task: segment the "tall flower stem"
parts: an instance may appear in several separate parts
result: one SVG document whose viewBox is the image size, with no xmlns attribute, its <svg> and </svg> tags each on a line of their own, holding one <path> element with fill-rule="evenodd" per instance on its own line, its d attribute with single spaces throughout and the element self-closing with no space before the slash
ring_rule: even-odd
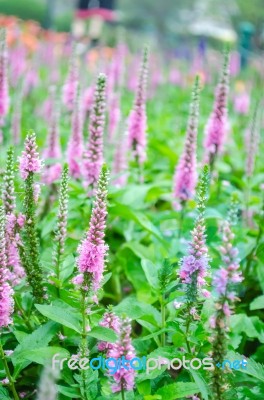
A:
<svg viewBox="0 0 264 400">
<path fill-rule="evenodd" d="M 216 318 L 215 339 L 213 345 L 213 359 L 222 364 L 225 357 L 226 351 L 225 343 L 226 339 L 225 333 L 222 327 L 221 327 L 223 319 L 223 314 L 220 309 L 217 313 Z M 224 400 L 225 396 L 224 395 L 223 388 L 226 383 L 224 373 L 224 371 L 220 368 L 215 367 L 212 374 L 212 383 L 214 395 L 218 400 Z"/>
<path fill-rule="evenodd" d="M 121 399 L 124 400 L 125 400 L 125 392 L 122 384 L 121 393 Z"/>
<path fill-rule="evenodd" d="M 33 174 L 34 173 L 30 172 L 25 182 L 25 193 L 24 210 L 26 219 L 25 222 L 25 231 L 22 237 L 26 243 L 26 250 L 25 257 L 22 256 L 22 262 L 25 269 L 26 270 L 29 283 L 31 285 L 33 294 L 38 302 L 42 303 L 44 298 L 44 291 L 42 270 L 41 269 L 39 259 L 39 244 L 36 231 L 35 207 L 34 196 L 34 186 L 33 188 L 34 181 Z"/>
<path fill-rule="evenodd" d="M 60 287 L 60 275 L 61 261 L 64 251 L 67 229 L 67 215 L 68 193 L 68 167 L 66 164 L 63 169 L 61 180 L 60 192 L 59 197 L 59 209 L 57 219 L 57 227 L 55 235 L 55 242 L 53 254 L 53 260 L 56 277 Z M 57 293 L 60 298 L 60 290 L 57 286 Z"/>
<path fill-rule="evenodd" d="M 128 121 L 128 142 L 129 146 L 132 151 L 133 157 L 137 166 L 138 171 L 140 171 L 140 167 L 144 162 L 146 158 L 146 148 L 147 144 L 146 133 L 147 126 L 146 103 L 147 80 L 148 76 L 148 68 L 149 52 L 148 47 L 145 47 L 143 51 L 141 65 L 139 73 L 139 78 L 135 95 L 133 107 L 130 113 Z"/>
<path fill-rule="evenodd" d="M 34 174 L 40 172 L 42 165 L 37 150 L 36 137 L 34 132 L 29 132 L 25 141 L 25 149 L 22 153 L 22 155 L 19 160 L 20 162 L 20 174 L 25 183 L 24 211 L 25 219 L 24 227 L 22 231 L 22 244 L 19 249 L 22 263 L 27 275 L 27 279 L 32 288 L 33 295 L 39 303 L 43 302 L 45 295 L 42 270 L 40 265 L 39 254 L 39 245 L 36 227 L 36 209 L 34 187 L 35 189 Z"/>
<path fill-rule="evenodd" d="M 191 322 L 191 318 L 189 316 L 186 322 L 186 324 L 185 339 L 187 348 L 189 353 L 191 354 L 191 349 L 189 341 L 189 331 Z M 190 304 L 187 310 L 187 314 L 189 312 L 190 314 L 190 308 L 191 310 Z"/>
<path fill-rule="evenodd" d="M 84 152 L 83 157 L 83 169 L 84 181 L 94 194 L 95 187 L 98 180 L 103 163 L 103 139 L 105 123 L 106 101 L 106 84 L 107 80 L 105 74 L 99 74 L 96 87 L 94 103 L 90 118 L 89 131 L 89 139 L 87 144 L 87 148 Z"/>
<path fill-rule="evenodd" d="M 83 358 L 88 357 L 87 335 L 86 312 L 86 294 L 84 290 L 81 290 L 81 304 L 82 324 L 82 337 L 81 346 L 80 344 L 81 355 Z M 81 374 L 82 380 L 82 385 L 83 393 L 82 395 L 84 400 L 88 400 L 86 395 L 87 391 L 86 386 L 86 371 L 82 370 Z"/>
<path fill-rule="evenodd" d="M 191 322 L 195 319 L 199 319 L 199 315 L 197 313 L 196 306 L 198 303 L 198 297 L 200 293 L 204 296 L 208 295 L 208 292 L 203 288 L 206 284 L 205 278 L 207 275 L 207 271 L 209 267 L 208 250 L 206 243 L 206 228 L 204 216 L 206 204 L 208 196 L 209 168 L 205 165 L 198 185 L 197 194 L 197 215 L 192 233 L 192 240 L 190 243 L 188 251 L 188 255 L 184 256 L 180 262 L 180 269 L 179 274 L 180 278 L 185 285 L 186 295 L 186 307 L 184 311 L 185 324 L 186 328 L 185 333 L 187 348 L 190 353 L 190 347 L 188 338 Z"/>
<path fill-rule="evenodd" d="M 229 86 L 229 62 L 230 56 L 228 50 L 226 50 L 224 56 L 223 64 L 221 72 L 221 77 L 216 89 L 213 110 L 209 118 L 208 122 L 206 126 L 206 136 L 204 141 L 204 145 L 206 152 L 206 161 L 210 165 L 211 177 L 215 166 L 215 162 L 217 157 L 223 146 L 225 139 L 227 131 L 227 109 Z"/>
<path fill-rule="evenodd" d="M 15 400 L 19 400 L 19 397 L 16 390 L 15 386 L 15 382 L 12 376 L 6 359 L 2 345 L 0 340 L 0 356 L 2 360 L 4 367 L 9 383 L 10 391 L 11 389 L 14 399 Z"/>
<path fill-rule="evenodd" d="M 186 136 L 184 150 L 175 169 L 173 187 L 173 196 L 177 203 L 183 207 L 188 200 L 194 197 L 196 184 L 197 184 L 197 157 L 196 153 L 197 145 L 198 123 L 199 111 L 199 101 L 200 95 L 199 78 L 196 77 L 192 93 Z"/>
<path fill-rule="evenodd" d="M 109 173 L 107 167 L 103 165 L 97 185 L 96 196 L 93 207 L 88 231 L 85 238 L 81 243 L 78 248 L 79 257 L 78 258 L 77 263 L 80 274 L 74 278 L 73 282 L 80 288 L 80 295 L 82 322 L 82 331 L 80 347 L 80 351 L 83 357 L 88 357 L 89 351 L 87 344 L 87 331 L 90 326 L 90 320 L 88 325 L 87 322 L 87 308 L 88 302 L 91 298 L 95 301 L 96 294 L 100 286 L 102 281 L 108 247 L 104 241 L 107 211 L 107 195 L 108 177 Z M 84 400 L 87 400 L 86 379 L 86 373 L 83 369 L 81 373 L 82 395 Z"/>
</svg>

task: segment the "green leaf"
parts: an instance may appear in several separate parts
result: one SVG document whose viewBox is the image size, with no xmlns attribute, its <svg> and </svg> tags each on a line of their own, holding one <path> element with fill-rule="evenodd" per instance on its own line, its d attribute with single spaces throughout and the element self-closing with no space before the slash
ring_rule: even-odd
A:
<svg viewBox="0 0 264 400">
<path fill-rule="evenodd" d="M 132 319 L 136 319 L 144 317 L 142 316 L 150 315 L 155 318 L 155 319 L 159 324 L 161 321 L 161 316 L 159 312 L 152 305 L 141 302 L 137 300 L 136 296 L 132 295 L 127 297 L 120 303 L 115 307 L 114 308 L 115 313 L 119 315 L 125 314 Z"/>
<path fill-rule="evenodd" d="M 257 271 L 257 275 L 259 282 L 261 288 L 264 294 L 264 263 L 260 261 L 259 261 L 256 267 Z"/>
<path fill-rule="evenodd" d="M 203 400 L 208 400 L 209 396 L 208 389 L 208 385 L 204 379 L 200 372 L 196 371 L 191 368 L 190 371 L 190 372 L 193 377 L 195 382 L 199 388 L 202 395 Z"/>
<path fill-rule="evenodd" d="M 25 350 L 20 352 L 18 357 L 17 358 L 18 362 L 21 362 L 25 360 L 28 360 L 42 365 L 46 365 L 47 362 L 51 361 L 53 356 L 58 353 L 60 359 L 65 358 L 69 358 L 70 354 L 67 350 L 60 347 L 54 347 L 56 346 L 52 347 L 42 347 L 37 349 L 29 350 Z"/>
<path fill-rule="evenodd" d="M 177 333 L 173 334 L 172 339 L 173 343 L 175 347 L 181 347 L 185 342 L 185 338 L 183 334 L 179 332 L 175 332 Z"/>
<path fill-rule="evenodd" d="M 78 388 L 72 387 L 67 386 L 57 385 L 58 391 L 65 396 L 71 398 L 69 399 L 81 398 L 80 393 Z"/>
<path fill-rule="evenodd" d="M 245 374 L 252 376 L 257 379 L 264 382 L 264 365 L 256 362 L 253 359 L 247 358 L 240 354 L 232 351 L 229 351 L 226 358 L 232 362 L 236 361 L 234 360 L 242 361 L 246 360 L 247 362 L 246 368 L 242 368 L 236 372 L 246 373 Z"/>
<path fill-rule="evenodd" d="M 139 394 L 144 395 L 150 395 L 151 393 L 151 384 L 150 380 L 144 380 L 146 381 L 139 382 L 137 383 L 137 387 Z"/>
<path fill-rule="evenodd" d="M 75 260 L 72 254 L 70 254 L 70 255 L 66 257 L 62 264 L 62 267 L 60 273 L 60 277 L 62 281 L 63 282 L 67 280 L 72 274 L 75 266 Z"/>
<path fill-rule="evenodd" d="M 263 309 L 264 307 L 264 295 L 262 295 L 258 297 L 253 300 L 250 305 L 250 310 L 252 310 Z"/>
<path fill-rule="evenodd" d="M 118 337 L 116 333 L 111 329 L 103 327 L 97 326 L 98 327 L 94 327 L 91 331 L 86 334 L 99 340 L 106 341 L 112 343 L 116 342 L 118 339 Z"/>
<path fill-rule="evenodd" d="M 147 259 L 142 259 L 141 262 L 141 264 L 147 280 L 152 287 L 157 288 L 158 288 L 159 284 L 158 275 L 158 269 L 156 265 L 151 261 Z"/>
<path fill-rule="evenodd" d="M 5 388 L 1 387 L 0 388 L 0 399 L 3 400 L 11 400 L 11 396 L 10 398 L 8 392 Z"/>
<path fill-rule="evenodd" d="M 48 346 L 49 343 L 53 337 L 59 330 L 59 325 L 51 321 L 50 321 L 44 325 L 43 325 L 36 330 L 32 333 L 26 336 L 21 342 L 15 349 L 13 355 L 12 353 L 11 359 L 13 364 L 16 368 L 14 373 L 17 374 L 25 367 L 31 363 L 28 361 L 20 362 L 20 354 L 25 351 L 29 351 L 34 349 L 38 349 L 44 346 Z"/>
<path fill-rule="evenodd" d="M 254 326 L 252 321 L 251 318 L 244 314 L 235 314 L 237 315 L 232 315 L 230 318 L 230 323 L 232 330 L 238 334 L 242 332 L 246 334 L 248 337 L 252 337 L 253 338 L 258 337 L 258 333 Z"/>
<path fill-rule="evenodd" d="M 42 305 L 36 304 L 35 306 L 41 314 L 54 321 L 75 331 L 81 334 L 80 317 L 78 313 L 74 313 L 74 311 L 70 312 L 68 304 L 66 309 L 63 308 L 58 306 L 50 305 Z"/>
<path fill-rule="evenodd" d="M 115 206 L 110 207 L 111 213 L 113 215 L 118 215 L 119 217 L 123 217 L 134 221 L 143 228 L 143 229 L 152 234 L 162 243 L 166 246 L 167 244 L 163 237 L 161 233 L 156 227 L 148 218 L 146 215 L 138 211 L 136 211 L 125 205 L 124 204 L 116 203 Z"/>
<path fill-rule="evenodd" d="M 180 382 L 168 385 L 167 385 L 159 389 L 158 388 L 157 394 L 161 395 L 162 399 L 171 400 L 177 399 L 192 395 L 199 392 L 200 391 L 196 383 L 186 382 Z"/>
</svg>

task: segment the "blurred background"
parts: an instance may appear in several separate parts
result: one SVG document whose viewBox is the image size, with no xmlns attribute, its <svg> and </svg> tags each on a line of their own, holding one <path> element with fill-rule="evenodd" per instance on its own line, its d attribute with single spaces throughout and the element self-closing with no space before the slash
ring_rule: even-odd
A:
<svg viewBox="0 0 264 400">
<path fill-rule="evenodd" d="M 238 51 L 241 67 L 245 67 L 253 54 L 261 61 L 264 48 L 264 0 L 132 0 L 0 0 L 0 24 L 5 24 L 6 16 L 15 16 L 22 20 L 34 20 L 43 28 L 42 33 L 48 30 L 59 32 L 69 32 L 71 37 L 92 47 L 100 43 L 108 47 L 114 47 L 118 41 L 125 39 L 132 50 L 145 41 L 166 51 L 169 50 L 173 55 L 189 59 L 194 48 L 198 48 L 201 55 L 209 44 L 211 48 L 222 49 L 225 42 L 234 50 Z"/>
<path fill-rule="evenodd" d="M 194 36 L 203 36 L 213 41 L 222 40 L 238 43 L 242 40 L 246 41 L 248 36 L 254 49 L 264 49 L 264 0 L 154 0 L 103 0 L 104 4 L 114 10 L 114 16 L 111 24 L 122 26 L 136 33 L 150 35 L 155 38 L 164 46 L 175 46 L 175 41 Z M 29 19 L 37 21 L 45 28 L 51 28 L 58 31 L 70 31 L 72 27 L 72 22 L 76 14 L 77 7 L 84 7 L 88 1 L 82 0 L 0 0 L 0 13 L 6 15 L 14 15 L 22 19 Z M 99 7 L 99 0 L 90 0 L 89 8 Z"/>
</svg>

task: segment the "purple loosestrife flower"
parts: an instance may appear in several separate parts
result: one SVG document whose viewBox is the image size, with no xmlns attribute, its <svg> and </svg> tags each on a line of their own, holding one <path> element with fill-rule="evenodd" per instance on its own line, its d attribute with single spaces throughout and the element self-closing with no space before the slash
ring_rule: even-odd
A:
<svg viewBox="0 0 264 400">
<path fill-rule="evenodd" d="M 20 231 L 24 224 L 24 216 L 21 215 L 17 216 L 11 213 L 6 216 L 6 245 L 7 265 L 9 272 L 9 280 L 12 286 L 18 285 L 21 281 L 21 279 L 25 277 L 25 272 L 21 264 L 19 253 L 19 247 L 21 244 Z"/>
<path fill-rule="evenodd" d="M 69 172 L 72 177 L 77 178 L 81 178 L 81 165 L 83 153 L 83 124 L 82 111 L 80 105 L 80 94 L 78 93 L 75 99 L 73 112 L 72 117 L 72 121 L 71 136 L 69 140 L 67 151 L 67 156 L 69 168 Z"/>
<path fill-rule="evenodd" d="M 224 56 L 224 61 L 220 81 L 216 89 L 215 96 L 214 107 L 206 127 L 206 135 L 204 145 L 206 152 L 206 162 L 210 162 L 209 163 L 212 169 L 217 155 L 221 149 L 224 143 L 225 138 L 227 131 L 227 107 L 229 87 L 229 54 L 227 51 Z"/>
<path fill-rule="evenodd" d="M 7 115 L 9 108 L 10 99 L 9 98 L 8 75 L 8 65 L 7 52 L 6 37 L 6 33 L 4 29 L 1 29 L 0 36 L 0 91 L 0 124 L 3 125 L 5 116 Z"/>
<path fill-rule="evenodd" d="M 63 87 L 63 103 L 69 111 L 72 111 L 74 107 L 74 102 L 76 98 L 78 87 L 78 62 L 75 48 L 74 48 L 71 56 L 69 70 L 65 83 Z"/>
<path fill-rule="evenodd" d="M 192 240 L 190 243 L 187 256 L 184 256 L 181 262 L 179 274 L 182 283 L 187 284 L 187 298 L 190 303 L 194 303 L 196 301 L 198 290 L 202 290 L 206 284 L 205 278 L 208 273 L 209 264 L 208 249 L 206 243 L 206 230 L 204 218 L 205 205 L 207 200 L 207 196 L 209 173 L 208 165 L 205 165 L 201 178 L 199 182 L 197 196 L 198 202 L 197 204 L 198 214 L 192 233 Z"/>
<path fill-rule="evenodd" d="M 96 87 L 93 108 L 90 116 L 89 133 L 89 137 L 88 141 L 87 148 L 84 152 L 83 163 L 83 174 L 86 185 L 92 188 L 92 192 L 93 191 L 98 180 L 99 176 L 103 163 L 103 136 L 105 124 L 106 98 L 106 76 L 103 74 L 99 74 Z"/>
<path fill-rule="evenodd" d="M 235 285 L 243 280 L 241 273 L 239 270 L 238 249 L 234 245 L 235 236 L 232 230 L 232 225 L 235 225 L 237 219 L 238 203 L 236 196 L 233 196 L 229 213 L 227 220 L 223 222 L 221 227 L 222 239 L 222 246 L 219 248 L 222 256 L 222 266 L 215 274 L 213 278 L 213 283 L 217 296 L 217 300 L 215 304 L 216 311 L 214 316 L 210 320 L 210 326 L 213 331 L 212 340 L 212 347 L 213 359 L 221 364 L 226 357 L 227 346 L 226 345 L 228 337 L 227 335 L 228 329 L 227 318 L 231 315 L 232 306 L 237 299 L 234 289 Z M 228 386 L 223 371 L 220 369 L 215 369 L 212 373 L 212 390 L 216 398 L 221 400 L 225 398 L 224 393 Z"/>
<path fill-rule="evenodd" d="M 13 291 L 8 281 L 8 272 L 6 264 L 6 249 L 5 226 L 5 218 L 4 209 L 2 205 L 0 208 L 0 327 L 6 327 L 13 322 L 11 317 L 13 312 Z"/>
<path fill-rule="evenodd" d="M 195 81 L 194 87 L 192 95 L 192 100 L 191 104 L 185 146 L 184 151 L 180 159 L 175 171 L 174 180 L 174 198 L 180 202 L 182 207 L 186 201 L 192 198 L 194 194 L 197 181 L 197 159 L 196 155 L 197 137 L 198 124 L 199 102 L 199 78 L 197 77 Z"/>
<path fill-rule="evenodd" d="M 62 168 L 60 163 L 56 161 L 61 158 L 61 149 L 60 140 L 59 125 L 60 113 L 59 108 L 58 99 L 56 99 L 56 90 L 53 86 L 51 90 L 52 104 L 50 122 L 48 136 L 47 141 L 47 145 L 43 153 L 43 158 L 49 159 L 49 164 L 46 165 L 43 174 L 43 180 L 47 185 L 51 184 L 55 181 L 60 177 Z"/>
<path fill-rule="evenodd" d="M 99 288 L 103 277 L 103 273 L 105 266 L 105 260 L 107 255 L 108 247 L 105 243 L 104 238 L 105 234 L 107 210 L 107 194 L 108 176 L 109 174 L 107 169 L 104 165 L 99 178 L 96 196 L 92 212 L 89 229 L 85 238 L 78 247 L 79 258 L 78 256 L 77 264 L 80 274 L 74 279 L 74 283 L 81 285 L 82 290 L 86 292 L 91 289 L 96 292 Z"/>
<path fill-rule="evenodd" d="M 136 357 L 135 350 L 131 340 L 131 319 L 127 318 L 121 321 L 119 340 L 113 344 L 111 349 L 108 352 L 108 357 L 117 359 L 123 357 L 128 360 L 131 360 Z M 112 375 L 115 382 L 112 386 L 112 392 L 120 392 L 124 390 L 128 391 L 133 390 L 135 377 L 135 371 L 132 369 L 127 370 L 122 367 Z"/>
<path fill-rule="evenodd" d="M 20 174 L 23 180 L 27 179 L 30 173 L 38 173 L 41 171 L 42 167 L 42 163 L 40 159 L 39 160 L 39 155 L 37 151 L 36 138 L 36 136 L 34 132 L 32 132 L 27 135 L 25 142 L 25 149 L 22 153 L 22 155 L 19 159 L 19 164 Z"/>
<path fill-rule="evenodd" d="M 143 56 L 139 75 L 139 79 L 136 92 L 133 108 L 129 115 L 128 128 L 128 135 L 129 147 L 132 149 L 134 158 L 136 159 L 139 164 L 141 164 L 145 161 L 146 157 L 146 130 L 147 126 L 146 105 L 146 93 L 148 70 L 148 48 L 145 48 L 143 52 Z"/>
<path fill-rule="evenodd" d="M 111 329 L 118 334 L 120 334 L 120 322 L 121 324 L 119 317 L 116 316 L 113 311 L 109 310 L 104 314 L 103 319 L 99 324 L 100 326 L 105 327 Z M 107 351 L 107 356 L 108 358 L 109 350 L 113 348 L 113 343 L 106 342 L 104 341 L 100 341 L 98 345 L 98 350 L 101 351 Z"/>
<path fill-rule="evenodd" d="M 7 151 L 7 158 L 6 169 L 3 180 L 4 180 L 3 187 L 2 196 L 6 217 L 6 254 L 7 258 L 6 262 L 8 267 L 9 273 L 9 279 L 13 286 L 14 285 L 18 284 L 25 275 L 25 273 L 21 265 L 20 260 L 18 247 L 20 243 L 20 238 L 19 231 L 23 225 L 24 221 L 22 215 L 16 216 L 15 213 L 15 200 L 14 177 L 14 151 L 12 147 Z"/>
<path fill-rule="evenodd" d="M 222 236 L 222 243 L 220 250 L 223 265 L 215 274 L 213 278 L 213 285 L 218 296 L 219 300 L 219 305 L 221 305 L 224 316 L 230 316 L 231 314 L 230 305 L 232 308 L 232 304 L 237 298 L 234 291 L 235 284 L 240 283 L 243 279 L 242 275 L 239 269 L 238 249 L 234 245 L 235 236 L 232 230 L 232 226 L 236 224 L 238 211 L 238 203 L 236 195 L 233 195 L 229 214 L 227 220 L 223 222 L 220 229 Z M 218 305 L 218 310 L 220 310 Z"/>
</svg>

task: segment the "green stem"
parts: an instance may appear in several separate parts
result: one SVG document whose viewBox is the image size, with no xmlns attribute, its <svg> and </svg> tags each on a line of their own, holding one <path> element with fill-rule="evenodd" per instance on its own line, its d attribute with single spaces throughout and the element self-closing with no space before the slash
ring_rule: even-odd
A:
<svg viewBox="0 0 264 400">
<path fill-rule="evenodd" d="M 16 297 L 14 297 L 15 304 L 17 308 L 20 312 L 23 319 L 26 325 L 30 331 L 33 331 L 33 327 L 31 325 L 29 318 L 25 313 L 25 312 L 19 303 Z"/>
<path fill-rule="evenodd" d="M 60 286 L 60 258 L 61 246 L 59 242 L 58 247 L 56 250 L 57 252 L 57 260 L 55 268 L 56 268 L 56 277 L 59 283 Z M 60 298 L 60 287 L 58 286 L 56 286 L 56 289 L 58 298 Z"/>
<path fill-rule="evenodd" d="M 162 295 L 160 299 L 161 311 L 161 315 L 162 321 L 161 328 L 164 329 L 166 324 L 166 311 L 164 299 L 164 295 Z M 167 333 L 163 332 L 161 334 L 161 346 L 164 347 L 166 343 L 166 334 Z"/>
<path fill-rule="evenodd" d="M 246 191 L 245 195 L 246 209 L 245 211 L 246 225 L 248 225 L 249 217 L 249 208 L 251 192 L 250 183 L 249 176 L 247 179 Z"/>
<path fill-rule="evenodd" d="M 180 213 L 179 226 L 178 237 L 180 240 L 181 234 L 183 229 L 182 228 L 184 222 L 185 210 L 186 205 L 186 201 L 182 202 L 181 205 L 182 207 Z"/>
<path fill-rule="evenodd" d="M 124 400 L 125 400 L 125 392 L 123 386 L 123 385 L 122 383 L 121 390 L 121 399 Z"/>
<path fill-rule="evenodd" d="M 87 340 L 86 321 L 86 298 L 84 290 L 82 290 L 81 293 L 81 302 L 82 322 L 82 334 L 81 349 L 81 353 L 83 358 L 87 356 Z M 87 371 L 83 370 L 81 372 L 82 380 L 83 396 L 83 400 L 88 400 L 87 396 L 86 381 L 86 372 Z"/>
<path fill-rule="evenodd" d="M 10 389 L 12 392 L 14 399 L 15 400 L 19 400 L 19 397 L 16 390 L 15 386 L 15 382 L 10 372 L 6 358 L 4 352 L 1 342 L 0 344 L 0 356 L 3 362 L 7 377 L 9 381 L 9 385 Z"/>
<path fill-rule="evenodd" d="M 189 333 L 191 322 L 191 318 L 190 311 L 193 305 L 193 303 L 189 303 L 187 309 L 187 319 L 186 324 L 185 339 L 188 351 L 191 355 L 191 349 L 189 341 Z"/>
</svg>

